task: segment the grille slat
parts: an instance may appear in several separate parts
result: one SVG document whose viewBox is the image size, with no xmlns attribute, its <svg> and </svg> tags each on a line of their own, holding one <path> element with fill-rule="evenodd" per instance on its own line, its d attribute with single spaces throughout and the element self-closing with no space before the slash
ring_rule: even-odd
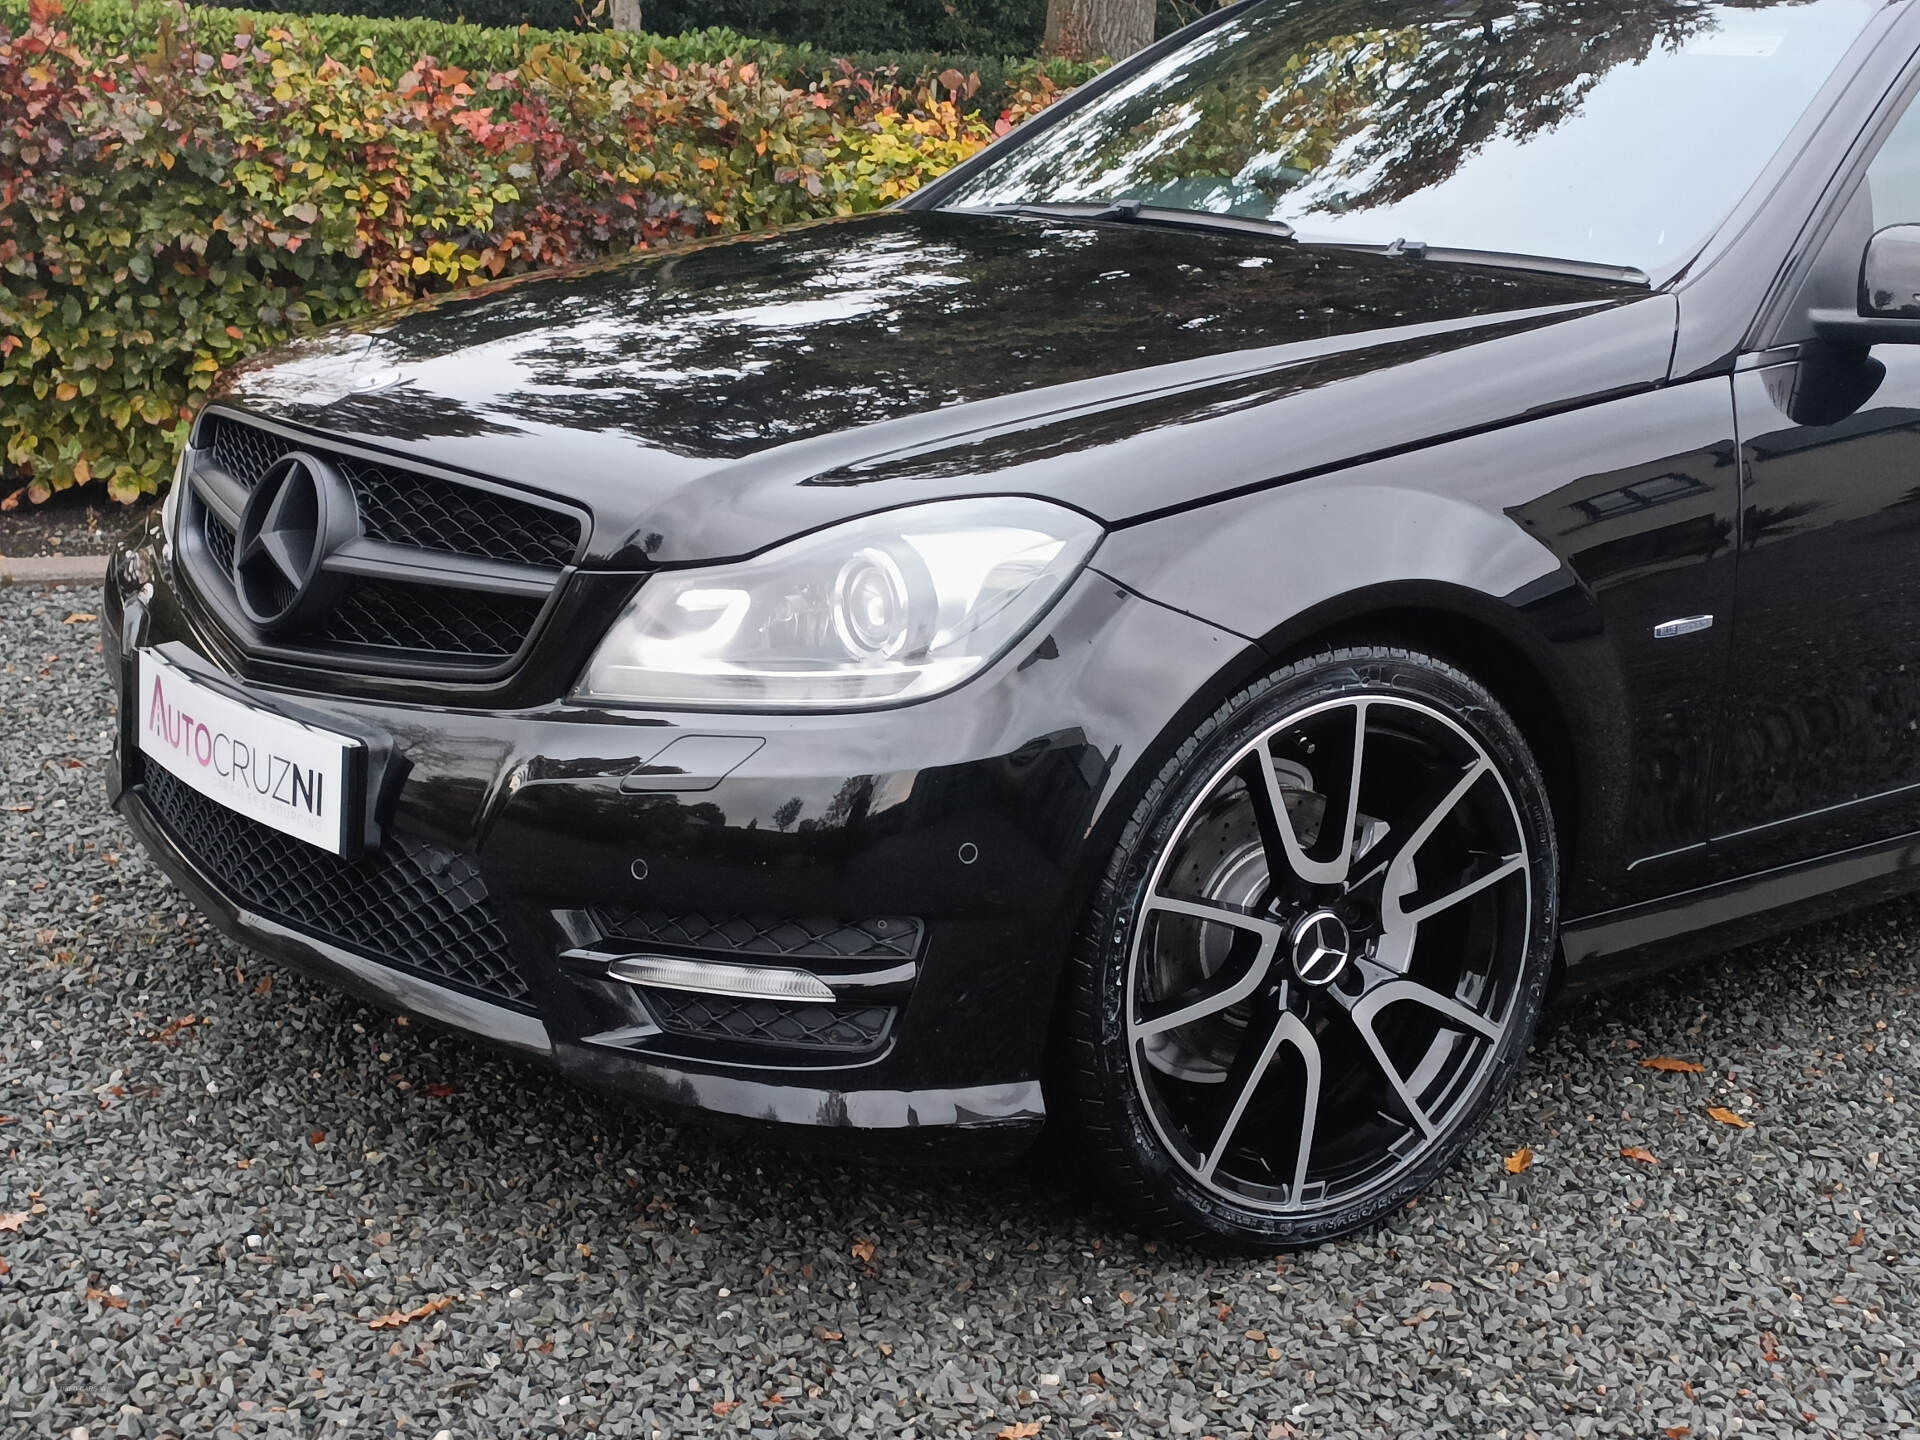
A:
<svg viewBox="0 0 1920 1440">
<path fill-rule="evenodd" d="M 232 811 L 191 789 L 157 764 L 145 766 L 144 789 L 148 807 L 175 841 L 231 899 L 257 914 L 382 964 L 408 970 L 520 1009 L 531 1010 L 528 987 L 510 959 L 510 941 L 472 856 L 396 833 L 382 850 L 349 861 Z"/>
</svg>

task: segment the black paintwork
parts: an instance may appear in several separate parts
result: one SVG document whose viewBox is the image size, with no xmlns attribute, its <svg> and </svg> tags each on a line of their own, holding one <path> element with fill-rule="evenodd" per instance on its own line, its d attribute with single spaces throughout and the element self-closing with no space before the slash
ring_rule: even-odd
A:
<svg viewBox="0 0 1920 1440">
<path fill-rule="evenodd" d="M 1060 968 L 1090 884 L 1139 791 L 1194 721 L 1250 676 L 1329 640 L 1362 636 L 1434 648 L 1490 683 L 1523 723 L 1547 771 L 1565 844 L 1565 953 L 1579 982 L 1689 955 L 1910 883 L 1920 816 L 1920 349 L 1838 353 L 1807 326 L 1863 238 L 1836 217 L 1862 157 L 1906 93 L 1920 25 L 1906 3 L 1885 7 L 1751 192 L 1691 266 L 1654 287 L 1300 246 L 1269 236 L 939 211 L 940 186 L 909 209 L 517 281 L 301 341 L 235 372 L 215 404 L 336 443 L 559 496 L 592 512 L 591 537 L 530 660 L 505 682 L 461 684 L 321 673 L 254 657 L 180 578 L 152 525 L 129 539 L 157 577 L 146 597 L 115 568 L 108 601 L 111 665 L 132 645 L 180 642 L 253 690 L 388 736 L 408 769 L 384 823 L 478 854 L 539 993 L 541 1032 L 461 1002 L 443 1018 L 549 1054 L 571 1074 L 642 1096 L 751 1118 L 893 1130 L 933 1123 L 1030 1134 Z M 1000 665 L 954 693 L 895 712 L 771 717 L 612 712 L 566 699 L 601 630 L 650 568 L 737 557 L 845 518 L 930 499 L 1007 492 L 1045 496 L 1092 514 L 1111 530 L 1069 596 Z M 560 962 L 594 905 L 922 916 L 929 937 L 886 1054 L 845 1071 L 767 1069 L 604 1043 L 607 998 Z M 242 938 L 399 1005 L 419 1000 L 295 937 L 252 929 L 150 820 L 130 756 L 116 797 L 166 867 Z M 730 772 L 675 790 L 628 782 L 680 734 L 763 740 Z M 1701 614 L 1712 628 L 1658 640 L 1656 624 Z"/>
</svg>

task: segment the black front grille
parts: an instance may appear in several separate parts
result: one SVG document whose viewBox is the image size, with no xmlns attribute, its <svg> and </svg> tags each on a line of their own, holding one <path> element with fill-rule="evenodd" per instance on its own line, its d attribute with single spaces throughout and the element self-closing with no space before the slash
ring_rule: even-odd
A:
<svg viewBox="0 0 1920 1440">
<path fill-rule="evenodd" d="M 485 558 L 556 567 L 571 563 L 580 541 L 580 524 L 570 516 L 429 476 L 396 470 L 388 466 L 342 457 L 338 466 L 356 494 L 366 535 L 392 543 Z"/>
<path fill-rule="evenodd" d="M 517 1008 L 530 1009 L 528 986 L 511 961 L 508 937 L 471 855 L 396 833 L 383 849 L 349 861 L 232 811 L 197 793 L 155 763 L 145 765 L 144 789 L 147 805 L 176 843 L 229 898 L 252 912 L 375 961 L 414 972 Z"/>
<path fill-rule="evenodd" d="M 208 413 L 200 421 L 195 444 L 210 464 L 248 490 L 284 455 L 301 448 L 334 464 L 354 494 L 362 537 L 424 553 L 421 558 L 454 555 L 531 567 L 557 587 L 585 537 L 582 517 L 565 508 L 289 437 L 226 414 Z M 376 668 L 404 669 L 417 665 L 498 673 L 525 650 L 553 592 L 527 594 L 524 571 L 514 584 L 493 580 L 478 566 L 471 580 L 480 589 L 440 586 L 429 573 L 409 581 L 403 555 L 391 577 L 352 579 L 332 614 L 306 632 L 274 637 L 275 649 L 324 662 L 329 656 Z M 212 508 L 194 500 L 204 544 L 191 565 L 202 590 L 230 604 L 235 537 Z"/>
<path fill-rule="evenodd" d="M 203 419 L 201 443 L 220 467 L 250 489 L 276 460 L 296 449 L 308 449 L 334 461 L 359 501 L 363 531 L 371 538 L 426 550 L 553 567 L 570 564 L 580 544 L 582 525 L 576 516 L 553 508 L 362 457 L 337 454 L 217 413 Z"/>
<path fill-rule="evenodd" d="M 487 594 L 384 581 L 355 580 L 327 621 L 322 636 L 329 644 L 443 656 L 507 658 L 516 653 L 537 619 L 544 602 L 537 599 Z"/>
<path fill-rule="evenodd" d="M 648 1008 L 667 1034 L 711 1042 L 740 1044 L 852 1055 L 875 1051 L 886 1039 L 894 1012 L 891 1007 L 840 1005 L 749 1000 L 647 988 L 643 992 Z"/>
<path fill-rule="evenodd" d="M 819 917 L 731 916 L 695 912 L 635 911 L 610 910 L 598 913 L 598 922 L 603 933 L 646 944 L 718 954 L 866 961 L 907 960 L 918 954 L 923 933 L 922 921 L 909 917 L 873 917 L 845 920 Z"/>
</svg>

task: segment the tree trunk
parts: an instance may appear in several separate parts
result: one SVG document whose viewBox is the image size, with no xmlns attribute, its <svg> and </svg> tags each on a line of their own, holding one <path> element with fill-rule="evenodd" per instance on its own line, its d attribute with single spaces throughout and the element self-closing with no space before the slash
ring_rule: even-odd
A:
<svg viewBox="0 0 1920 1440">
<path fill-rule="evenodd" d="M 643 29 L 641 12 L 642 0 L 611 0 L 610 6 L 611 20 L 611 28 L 616 31 L 630 33 L 641 33 Z"/>
<path fill-rule="evenodd" d="M 1156 0 L 1049 0 L 1044 46 L 1047 55 L 1083 61 L 1105 58 L 1118 61 L 1151 43 L 1154 37 Z"/>
</svg>

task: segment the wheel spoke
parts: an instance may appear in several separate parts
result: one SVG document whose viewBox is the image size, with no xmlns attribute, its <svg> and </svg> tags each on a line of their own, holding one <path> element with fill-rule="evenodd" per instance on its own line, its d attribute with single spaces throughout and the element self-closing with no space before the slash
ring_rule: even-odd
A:
<svg viewBox="0 0 1920 1440">
<path fill-rule="evenodd" d="M 1361 997 L 1351 1009 L 1356 1021 L 1370 1029 L 1374 1016 L 1389 1005 L 1402 1002 L 1418 1004 L 1453 1021 L 1458 1027 L 1476 1032 L 1488 1040 L 1497 1040 L 1502 1029 L 1500 1024 L 1456 999 L 1419 982 L 1407 979 L 1394 979 L 1379 985 Z"/>
<path fill-rule="evenodd" d="M 1319 1046 L 1311 1031 L 1297 1015 L 1284 1011 L 1277 1016 L 1263 1039 L 1250 1034 L 1227 1079 L 1227 1093 L 1232 1097 L 1198 1173 L 1203 1180 L 1210 1180 L 1230 1145 L 1245 1113 L 1265 1080 L 1275 1055 L 1283 1044 L 1291 1044 L 1301 1056 L 1305 1075 L 1302 1091 L 1302 1113 L 1299 1148 L 1288 1198 L 1297 1205 L 1304 1183 L 1311 1149 L 1320 1083 L 1321 1065 Z"/>
<path fill-rule="evenodd" d="M 1373 1025 L 1374 1010 L 1362 1010 L 1366 997 L 1349 1009 L 1350 1017 L 1391 1089 L 1409 1117 L 1427 1138 L 1437 1133 L 1437 1126 L 1415 1095 L 1386 1050 Z"/>
<path fill-rule="evenodd" d="M 1146 900 L 1146 911 L 1180 915 L 1235 928 L 1237 934 L 1226 963 L 1205 981 L 1128 1024 L 1130 1037 L 1137 1042 L 1229 1009 L 1255 993 L 1265 979 L 1284 933 L 1279 925 L 1226 905 L 1155 896 Z"/>
<path fill-rule="evenodd" d="M 1310 849 L 1300 843 L 1266 741 L 1255 747 L 1241 763 L 1240 774 L 1251 795 L 1270 869 L 1276 877 L 1286 869 L 1308 885 L 1336 885 L 1345 883 L 1352 866 L 1353 837 L 1357 821 L 1366 729 L 1367 701 L 1353 703 L 1353 727 L 1332 737 L 1319 761 L 1326 773 L 1318 779 L 1326 805 L 1318 834 Z"/>
<path fill-rule="evenodd" d="M 1410 886 L 1392 886 L 1396 871 L 1411 864 L 1414 856 L 1485 774 L 1493 773 L 1491 762 L 1480 756 L 1454 778 L 1441 775 L 1414 804 L 1406 808 L 1409 814 L 1422 816 L 1418 823 L 1406 828 L 1396 825 L 1376 844 L 1356 859 L 1354 868 L 1364 873 L 1355 888 L 1365 886 L 1371 899 L 1384 890 L 1404 890 Z"/>
<path fill-rule="evenodd" d="M 1340 1000 L 1394 1094 L 1424 1136 L 1436 1134 L 1436 1124 L 1397 1067 L 1375 1028 L 1378 1015 L 1389 1006 L 1404 1003 L 1416 1004 L 1437 1015 L 1458 1031 L 1471 1033 L 1490 1043 L 1499 1040 L 1503 1025 L 1454 998 L 1416 981 L 1397 977 L 1377 984 L 1352 1001 Z"/>
<path fill-rule="evenodd" d="M 1411 909 L 1405 909 L 1399 900 L 1382 905 L 1382 918 L 1389 933 L 1419 923 L 1474 896 L 1508 877 L 1524 870 L 1527 863 L 1524 854 L 1515 854 L 1507 857 L 1490 870 L 1434 898 L 1420 901 Z"/>
</svg>

